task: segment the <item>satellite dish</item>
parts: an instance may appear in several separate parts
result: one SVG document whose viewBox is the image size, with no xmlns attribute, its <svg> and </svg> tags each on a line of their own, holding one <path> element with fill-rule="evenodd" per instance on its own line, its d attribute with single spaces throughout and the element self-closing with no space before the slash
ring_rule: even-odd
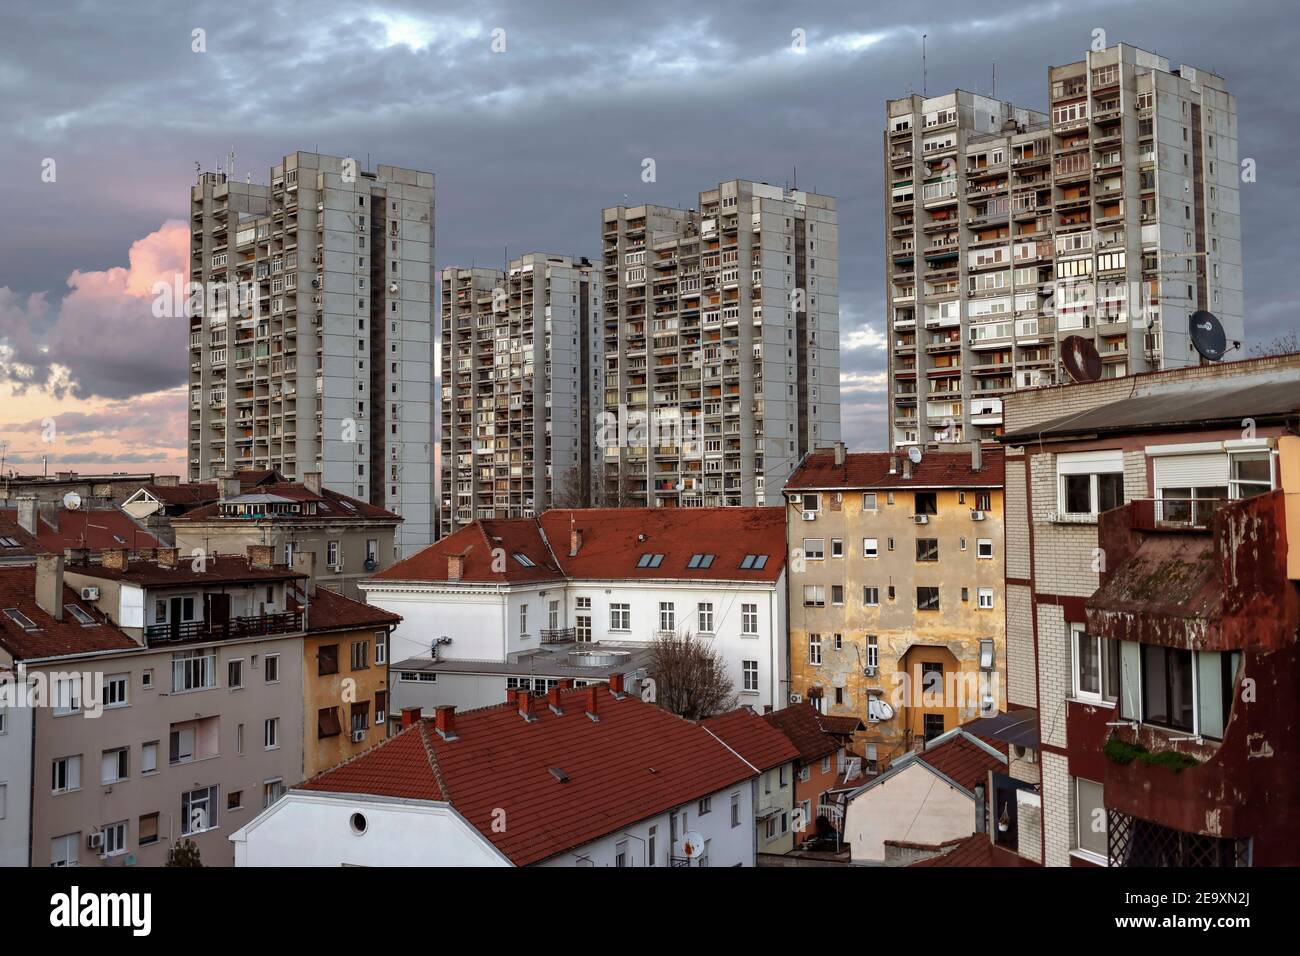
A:
<svg viewBox="0 0 1300 956">
<path fill-rule="evenodd" d="M 687 831 L 683 836 L 681 842 L 681 849 L 682 855 L 688 859 L 695 859 L 702 855 L 704 850 L 705 841 L 701 834 L 696 831 Z"/>
<path fill-rule="evenodd" d="M 1193 346 L 1202 357 L 1209 361 L 1217 362 L 1221 360 L 1227 349 L 1226 335 L 1221 323 L 1210 311 L 1198 310 L 1189 317 L 1189 332 Z"/>
<path fill-rule="evenodd" d="M 1100 357 L 1093 342 L 1079 335 L 1069 335 L 1061 342 L 1061 357 L 1066 370 L 1074 382 L 1078 383 L 1096 381 L 1101 377 L 1102 370 Z"/>
<path fill-rule="evenodd" d="M 915 445 L 909 447 L 907 452 L 909 460 L 915 465 L 920 463 L 922 459 L 922 453 L 919 447 Z"/>
<path fill-rule="evenodd" d="M 69 491 L 62 499 L 64 507 L 69 510 L 75 510 L 79 509 L 82 500 L 80 495 L 74 491 Z"/>
</svg>

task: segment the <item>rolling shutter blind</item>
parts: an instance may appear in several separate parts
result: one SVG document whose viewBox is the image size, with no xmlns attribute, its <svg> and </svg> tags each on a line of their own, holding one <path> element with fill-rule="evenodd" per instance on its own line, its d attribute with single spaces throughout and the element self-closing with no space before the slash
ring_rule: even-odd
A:
<svg viewBox="0 0 1300 956">
<path fill-rule="evenodd" d="M 1157 489 L 1175 487 L 1226 487 L 1229 479 L 1229 457 L 1222 453 L 1205 454 L 1163 456 L 1155 459 L 1155 485 Z"/>
</svg>

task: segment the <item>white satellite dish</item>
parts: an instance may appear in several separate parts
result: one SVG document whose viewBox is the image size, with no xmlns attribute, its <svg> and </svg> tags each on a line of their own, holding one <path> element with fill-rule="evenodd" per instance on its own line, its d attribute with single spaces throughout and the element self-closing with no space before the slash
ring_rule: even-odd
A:
<svg viewBox="0 0 1300 956">
<path fill-rule="evenodd" d="M 82 500 L 80 495 L 74 491 L 70 491 L 63 497 L 62 501 L 65 508 L 69 510 L 75 510 L 79 509 Z"/>
<path fill-rule="evenodd" d="M 910 460 L 914 465 L 920 463 L 922 459 L 922 453 L 920 447 L 913 445 L 908 448 L 907 454 Z"/>
<path fill-rule="evenodd" d="M 696 831 L 687 831 L 683 836 L 681 840 L 681 855 L 689 859 L 695 859 L 701 856 L 704 851 L 705 841 L 701 834 Z"/>
</svg>

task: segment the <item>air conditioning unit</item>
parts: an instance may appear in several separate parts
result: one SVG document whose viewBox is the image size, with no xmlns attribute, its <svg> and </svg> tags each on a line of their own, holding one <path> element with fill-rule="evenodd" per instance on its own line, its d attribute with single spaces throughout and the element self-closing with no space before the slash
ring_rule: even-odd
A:
<svg viewBox="0 0 1300 956">
<path fill-rule="evenodd" d="M 103 847 L 104 837 L 101 831 L 98 833 L 90 833 L 87 837 L 87 848 L 91 850 L 98 850 Z"/>
<path fill-rule="evenodd" d="M 399 286 L 397 282 L 393 282 L 389 284 L 388 289 L 390 293 L 395 294 L 399 291 Z"/>
<path fill-rule="evenodd" d="M 873 665 L 868 665 L 864 667 L 864 676 L 875 678 L 878 674 L 878 667 Z"/>
<path fill-rule="evenodd" d="M 96 586 L 88 586 L 80 589 L 80 596 L 82 600 L 91 601 L 97 601 L 100 596 L 100 589 Z"/>
<path fill-rule="evenodd" d="M 788 698 L 790 704 L 798 704 L 802 703 L 803 699 L 802 695 L 798 693 L 791 693 Z"/>
<path fill-rule="evenodd" d="M 977 521 L 985 520 L 986 516 L 985 512 L 981 510 L 971 510 L 971 516 L 972 520 Z"/>
<path fill-rule="evenodd" d="M 354 730 L 351 734 L 351 739 L 353 743 L 359 743 L 364 741 L 366 736 L 366 730 Z"/>
<path fill-rule="evenodd" d="M 329 565 L 329 570 L 335 573 L 339 573 L 343 571 L 344 565 L 340 563 Z"/>
<path fill-rule="evenodd" d="M 914 522 L 917 524 L 927 524 L 930 517 L 926 514 L 916 514 L 914 517 Z"/>
<path fill-rule="evenodd" d="M 802 516 L 803 520 L 808 521 L 812 521 L 816 519 L 817 513 L 813 511 L 803 511 Z"/>
</svg>

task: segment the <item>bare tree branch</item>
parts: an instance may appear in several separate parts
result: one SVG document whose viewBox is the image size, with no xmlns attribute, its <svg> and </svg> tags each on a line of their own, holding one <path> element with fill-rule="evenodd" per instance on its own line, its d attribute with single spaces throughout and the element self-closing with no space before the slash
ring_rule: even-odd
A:
<svg viewBox="0 0 1300 956">
<path fill-rule="evenodd" d="M 709 644 L 687 633 L 681 635 L 673 634 L 659 636 L 652 644 L 648 672 L 655 682 L 655 701 L 661 707 L 687 719 L 700 720 L 735 708 L 737 699 L 723 659 Z"/>
</svg>

